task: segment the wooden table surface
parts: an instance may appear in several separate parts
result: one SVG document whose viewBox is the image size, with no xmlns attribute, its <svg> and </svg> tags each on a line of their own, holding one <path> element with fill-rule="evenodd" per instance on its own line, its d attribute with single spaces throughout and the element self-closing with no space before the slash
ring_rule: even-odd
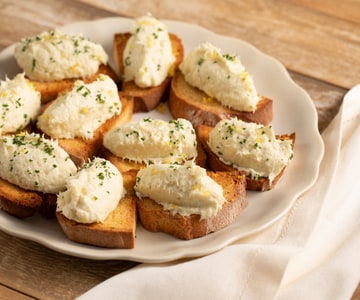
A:
<svg viewBox="0 0 360 300">
<path fill-rule="evenodd" d="M 324 130 L 337 112 L 347 90 L 359 82 L 360 68 L 360 1 L 356 0 L 256 0 L 252 1 L 232 0 L 217 1 L 213 0 L 184 0 L 180 1 L 140 0 L 109 1 L 97 0 L 0 0 L 0 51 L 23 37 L 35 35 L 47 29 L 82 20 L 93 20 L 111 16 L 138 17 L 150 12 L 158 18 L 177 20 L 197 24 L 217 33 L 235 37 L 249 42 L 264 52 L 274 57 L 284 64 L 293 79 L 308 92 L 315 104 L 319 118 L 318 124 L 320 132 Z M 72 299 L 113 275 L 127 270 L 138 263 L 128 261 L 96 261 L 73 257 L 58 253 L 36 243 L 11 236 L 0 230 L 0 299 Z M 359 287 L 351 299 L 360 299 Z"/>
</svg>

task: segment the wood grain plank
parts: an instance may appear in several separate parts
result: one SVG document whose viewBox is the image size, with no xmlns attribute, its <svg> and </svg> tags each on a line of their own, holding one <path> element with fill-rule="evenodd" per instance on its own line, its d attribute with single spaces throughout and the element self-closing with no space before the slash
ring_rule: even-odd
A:
<svg viewBox="0 0 360 300">
<path fill-rule="evenodd" d="M 25 294 L 38 299 L 73 299 L 106 279 L 114 275 L 122 272 L 138 264 L 134 262 L 109 260 L 111 261 L 97 261 L 73 257 L 56 252 L 42 246 L 36 243 L 17 238 L 0 231 L 0 273 L 1 283 L 11 289 L 21 291 Z"/>
<path fill-rule="evenodd" d="M 0 50 L 14 43 L 23 37 L 38 34 L 47 29 L 61 26 L 70 23 L 79 21 L 90 20 L 107 17 L 114 16 L 113 12 L 92 7 L 93 6 L 81 2 L 70 0 L 64 0 L 60 1 L 54 0 L 41 1 L 35 0 L 19 1 L 15 2 L 10 0 L 2 0 L 0 3 L 0 24 L 1 28 L 0 41 Z"/>
<path fill-rule="evenodd" d="M 35 298 L 27 296 L 23 294 L 8 288 L 2 285 L 0 285 L 0 299 L 3 300 L 28 300 L 35 299 Z"/>
<path fill-rule="evenodd" d="M 289 0 L 292 2 L 306 7 L 312 10 L 316 10 L 320 12 L 334 16 L 340 19 L 346 20 L 346 23 L 350 21 L 356 23 L 360 23 L 360 1 L 358 0 L 343 1 L 333 0 L 321 1 L 323 0 Z"/>
<path fill-rule="evenodd" d="M 324 130 L 329 124 L 336 114 L 337 114 L 342 103 L 343 98 L 347 90 L 343 88 L 332 85 L 325 82 L 316 81 L 308 77 L 294 72 L 290 72 L 290 75 L 295 82 L 307 92 L 313 101 L 318 115 L 318 127 L 320 132 L 323 132 Z"/>
</svg>

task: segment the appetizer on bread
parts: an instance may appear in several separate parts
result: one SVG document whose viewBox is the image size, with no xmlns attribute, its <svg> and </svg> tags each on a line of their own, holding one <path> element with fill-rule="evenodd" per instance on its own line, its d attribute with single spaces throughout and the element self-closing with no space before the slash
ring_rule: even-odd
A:
<svg viewBox="0 0 360 300">
<path fill-rule="evenodd" d="M 134 189 L 138 197 L 137 204 L 139 219 L 144 228 L 153 232 L 165 232 L 178 238 L 188 240 L 201 237 L 221 229 L 231 224 L 247 205 L 245 176 L 238 172 L 209 172 L 190 161 L 183 165 L 171 164 L 158 164 L 150 165 L 138 172 Z"/>
<path fill-rule="evenodd" d="M 169 33 L 166 25 L 155 18 L 151 16 L 143 16 L 135 21 L 135 26 L 131 32 L 115 34 L 113 45 L 113 55 L 122 81 L 122 91 L 134 98 L 134 112 L 149 111 L 153 109 L 158 105 L 160 101 L 167 99 L 168 92 L 171 78 L 180 63 L 183 59 L 184 53 L 182 42 L 175 34 Z"/>
<path fill-rule="evenodd" d="M 33 122 L 37 117 L 39 113 L 41 104 L 40 100 L 41 96 L 39 92 L 35 90 L 33 86 L 25 77 L 24 73 L 22 73 L 17 75 L 11 80 L 7 78 L 3 81 L 0 81 L 0 135 L 20 132 L 24 129 L 30 131 Z"/>
<path fill-rule="evenodd" d="M 66 185 L 66 190 L 57 195 L 57 201 L 56 216 L 58 221 L 66 236 L 73 241 L 102 247 L 113 248 L 134 248 L 135 241 L 136 219 L 136 201 L 135 197 L 127 196 L 123 184 L 123 179 L 121 174 L 113 164 L 102 158 L 95 157 L 92 161 L 87 162 L 77 173 L 67 178 Z"/>
<path fill-rule="evenodd" d="M 104 149 L 102 156 L 114 163 L 123 174 L 132 170 L 137 171 L 143 168 L 147 165 L 157 163 L 173 163 L 182 164 L 190 160 L 195 160 L 197 164 L 205 166 L 205 154 L 197 140 L 196 134 L 190 122 L 184 119 L 171 120 L 167 121 L 149 118 L 145 118 L 141 120 L 130 122 L 115 127 L 104 135 L 103 143 Z"/>
<path fill-rule="evenodd" d="M 36 36 L 23 38 L 16 44 L 14 52 L 15 58 L 19 66 L 25 73 L 27 77 L 41 93 L 41 99 L 43 103 L 47 102 L 57 97 L 59 93 L 71 89 L 75 79 L 81 79 L 87 82 L 90 82 L 96 79 L 97 75 L 101 73 L 109 75 L 115 82 L 119 81 L 115 71 L 111 67 L 108 63 L 108 55 L 100 44 L 94 42 L 85 37 L 81 34 L 75 35 L 71 35 L 56 29 L 43 32 Z"/>
<path fill-rule="evenodd" d="M 60 146 L 64 148 L 70 155 L 77 165 L 81 165 L 97 154 L 102 145 L 103 134 L 116 125 L 129 121 L 132 117 L 133 101 L 124 96 L 119 95 L 117 87 L 114 81 L 108 75 L 100 74 L 95 81 L 87 84 L 80 80 L 76 80 L 71 90 L 61 94 L 54 100 L 48 103 L 43 111 L 38 118 L 36 123 L 38 130 L 50 137 L 58 140 Z"/>
<path fill-rule="evenodd" d="M 200 45 L 190 52 L 181 64 L 172 81 L 171 86 L 169 100 L 169 110 L 174 118 L 184 118 L 190 120 L 195 128 L 200 124 L 211 126 L 215 126 L 217 122 L 223 119 L 234 117 L 247 121 L 267 125 L 273 120 L 272 100 L 258 94 L 252 79 L 250 75 L 241 62 L 238 56 L 227 54 L 222 54 L 221 51 L 210 43 L 205 43 Z"/>
<path fill-rule="evenodd" d="M 75 165 L 66 152 L 60 147 L 56 141 L 48 139 L 39 134 L 23 132 L 18 134 L 10 135 L 4 135 L 0 137 L 0 207 L 8 213 L 21 218 L 29 217 L 37 211 L 41 211 L 43 206 L 47 207 L 48 203 L 56 194 L 64 189 L 67 177 L 76 173 L 77 169 Z"/>
<path fill-rule="evenodd" d="M 275 136 L 272 126 L 267 126 L 247 122 L 234 118 L 220 121 L 214 128 L 204 125 L 199 125 L 198 130 L 198 135 L 206 153 L 208 158 L 207 164 L 210 169 L 214 171 L 225 171 L 238 170 L 246 173 L 247 185 L 248 190 L 266 191 L 273 188 L 283 174 L 286 168 L 293 156 L 293 149 L 295 141 L 295 132 L 290 135 Z"/>
<path fill-rule="evenodd" d="M 134 248 L 137 216 L 145 229 L 154 232 L 161 232 L 186 240 L 202 237 L 230 225 L 248 205 L 246 190 L 266 191 L 272 189 L 283 174 L 293 155 L 295 134 L 276 136 L 269 125 L 273 118 L 272 100 L 259 94 L 250 75 L 236 55 L 225 54 L 209 43 L 201 44 L 185 57 L 181 38 L 167 30 L 166 25 L 149 15 L 136 19 L 132 32 L 115 33 L 112 48 L 117 70 L 113 70 L 108 62 L 108 56 L 101 45 L 81 35 L 71 35 L 56 29 L 20 40 L 15 47 L 14 56 L 23 73 L 0 82 L 0 208 L 13 216 L 25 218 L 37 212 L 47 217 L 56 217 L 65 235 L 74 242 L 109 248 Z M 168 121 L 147 117 L 131 122 L 133 112 L 148 112 L 167 99 L 172 118 Z"/>
</svg>

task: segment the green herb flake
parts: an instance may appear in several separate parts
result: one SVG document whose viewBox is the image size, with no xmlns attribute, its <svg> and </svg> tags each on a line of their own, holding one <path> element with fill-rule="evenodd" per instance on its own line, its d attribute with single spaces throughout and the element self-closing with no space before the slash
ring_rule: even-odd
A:
<svg viewBox="0 0 360 300">
<path fill-rule="evenodd" d="M 32 62 L 32 70 L 31 70 L 33 73 L 36 67 L 36 63 L 37 63 L 36 59 L 33 59 Z"/>
</svg>

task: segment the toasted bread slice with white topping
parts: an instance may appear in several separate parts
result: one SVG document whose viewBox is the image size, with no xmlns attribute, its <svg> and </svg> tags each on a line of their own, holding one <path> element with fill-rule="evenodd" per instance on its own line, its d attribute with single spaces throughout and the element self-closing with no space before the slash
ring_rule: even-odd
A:
<svg viewBox="0 0 360 300">
<path fill-rule="evenodd" d="M 222 162 L 218 156 L 211 150 L 208 144 L 209 134 L 212 129 L 212 127 L 204 125 L 198 125 L 197 131 L 198 137 L 207 155 L 207 165 L 210 170 L 215 171 L 224 171 L 231 172 L 235 170 L 235 168 Z M 247 186 L 247 190 L 260 191 L 267 191 L 274 188 L 276 184 L 285 172 L 286 165 L 277 176 L 270 182 L 269 178 L 265 177 L 257 178 L 253 178 L 250 176 L 246 176 Z M 284 140 L 288 139 L 292 140 L 292 147 L 294 147 L 295 141 L 295 133 L 288 135 L 280 135 L 276 136 L 277 139 Z"/>
<path fill-rule="evenodd" d="M 267 125 L 272 121 L 273 117 L 272 100 L 263 96 L 258 104 L 255 112 L 251 112 L 239 111 L 223 106 L 220 102 L 215 99 L 210 97 L 202 91 L 190 85 L 186 82 L 183 74 L 179 71 L 177 71 L 172 80 L 169 98 L 169 110 L 174 118 L 184 118 L 188 120 L 193 124 L 194 128 L 201 124 L 213 127 L 221 120 L 236 117 L 244 121 Z"/>
<path fill-rule="evenodd" d="M 101 156 L 112 162 L 113 164 L 117 166 L 118 169 L 121 173 L 126 172 L 130 170 L 138 170 L 145 167 L 146 165 L 145 163 L 137 162 L 129 160 L 129 159 L 118 157 L 115 155 L 109 150 L 104 147 L 101 151 Z M 205 167 L 206 159 L 206 155 L 200 143 L 201 142 L 198 142 L 197 147 L 197 151 L 198 155 L 195 159 L 195 163 L 201 167 Z"/>
<path fill-rule="evenodd" d="M 153 232 L 162 232 L 167 233 L 181 239 L 188 240 L 201 237 L 213 232 L 215 232 L 231 224 L 242 211 L 246 208 L 248 203 L 246 195 L 246 183 L 245 176 L 238 171 L 228 172 L 210 172 L 209 170 L 208 175 L 223 187 L 224 195 L 226 201 L 219 212 L 213 217 L 206 219 L 201 219 L 199 215 L 195 214 L 188 216 L 182 216 L 179 214 L 173 214 L 169 211 L 163 209 L 162 205 L 149 198 L 137 199 L 137 208 L 140 221 L 144 228 Z"/>
<path fill-rule="evenodd" d="M 136 197 L 127 196 L 122 198 L 115 210 L 110 213 L 103 223 L 97 223 L 85 224 L 76 222 L 67 218 L 59 212 L 56 212 L 56 217 L 62 229 L 67 237 L 74 242 L 109 248 L 120 248 L 129 249 L 134 248 L 135 244 L 136 216 Z"/>
<path fill-rule="evenodd" d="M 123 175 L 125 188 L 129 192 L 133 192 L 133 188 L 135 184 L 137 172 L 141 169 L 146 167 L 146 163 L 141 163 L 128 160 L 129 159 L 119 157 L 110 152 L 111 151 L 107 150 L 104 146 L 98 155 L 108 160 L 117 167 L 117 168 L 121 173 Z M 206 155 L 199 141 L 198 144 L 198 155 L 194 162 L 201 167 L 205 167 L 206 161 Z"/>
<path fill-rule="evenodd" d="M 121 91 L 119 94 L 122 106 L 121 112 L 120 114 L 109 119 L 96 130 L 92 139 L 85 139 L 79 138 L 69 139 L 61 138 L 57 139 L 59 144 L 70 156 L 77 166 L 81 166 L 85 162 L 89 160 L 99 152 L 102 146 L 103 135 L 112 128 L 117 125 L 125 123 L 131 120 L 133 111 L 133 98 L 123 94 Z"/>
<path fill-rule="evenodd" d="M 26 218 L 31 216 L 38 212 L 43 216 L 47 218 L 52 218 L 55 216 L 56 204 L 56 194 L 51 194 L 43 193 L 35 191 L 26 190 L 11 183 L 1 178 L 0 179 L 0 209 L 10 214 L 19 218 Z"/>
<path fill-rule="evenodd" d="M 33 85 L 35 89 L 41 93 L 41 102 L 46 103 L 57 98 L 59 94 L 71 90 L 73 87 L 75 79 L 82 79 L 85 83 L 89 83 L 97 79 L 99 74 L 103 74 L 107 75 L 113 79 L 115 83 L 119 83 L 119 79 L 116 73 L 110 65 L 100 65 L 98 70 L 93 76 L 85 78 L 72 78 L 55 81 L 45 82 L 32 80 L 28 79 Z"/>
<path fill-rule="evenodd" d="M 153 109 L 162 101 L 167 99 L 172 74 L 169 75 L 159 86 L 146 88 L 141 88 L 136 85 L 134 81 L 122 82 L 122 91 L 128 95 L 134 97 L 134 112 L 146 112 Z M 124 51 L 127 41 L 131 37 L 131 33 L 118 33 L 114 35 L 113 52 L 114 59 L 118 67 L 119 76 L 122 78 L 124 73 L 123 56 Z M 184 55 L 184 51 L 181 39 L 174 34 L 170 33 L 169 34 L 173 52 L 176 58 L 171 72 L 169 73 L 174 73 L 178 66 L 182 62 Z"/>
<path fill-rule="evenodd" d="M 25 190 L 5 180 L 0 178 L 0 208 L 10 214 L 19 218 L 24 218 L 29 217 L 39 210 L 43 202 L 41 193 Z"/>
</svg>

